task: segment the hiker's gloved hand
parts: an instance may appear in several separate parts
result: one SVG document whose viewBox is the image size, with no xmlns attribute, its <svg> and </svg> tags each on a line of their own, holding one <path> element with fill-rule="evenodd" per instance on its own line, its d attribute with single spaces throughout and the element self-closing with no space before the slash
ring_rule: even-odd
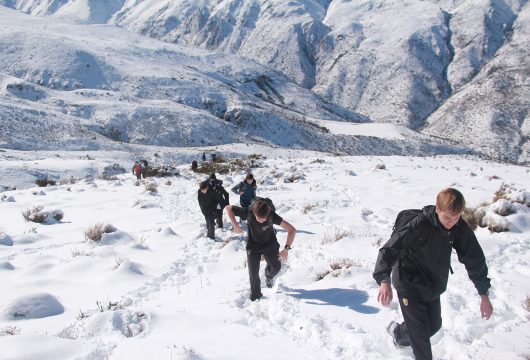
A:
<svg viewBox="0 0 530 360">
<path fill-rule="evenodd" d="M 378 297 L 378 301 L 384 306 L 388 306 L 391 304 L 393 296 L 392 289 L 390 283 L 384 282 L 382 282 L 379 289 Z"/>
</svg>

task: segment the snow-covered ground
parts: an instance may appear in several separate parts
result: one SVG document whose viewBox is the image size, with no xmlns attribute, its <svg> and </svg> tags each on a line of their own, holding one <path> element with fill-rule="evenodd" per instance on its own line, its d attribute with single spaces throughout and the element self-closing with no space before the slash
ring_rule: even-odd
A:
<svg viewBox="0 0 530 360">
<path fill-rule="evenodd" d="M 432 157 L 340 157 L 319 153 L 233 145 L 215 150 L 228 158 L 259 153 L 267 156 L 253 172 L 258 181 L 258 195 L 272 198 L 279 214 L 298 229 L 289 259 L 272 290 L 264 288 L 265 299 L 250 303 L 244 236 L 233 233 L 227 218 L 223 230 L 216 229 L 216 241 L 208 240 L 196 197 L 198 182 L 207 176 L 189 171 L 189 162 L 204 149 L 159 150 L 157 161 L 176 164 L 181 175 L 167 178 L 149 178 L 138 185 L 130 171 L 135 155 L 125 152 L 22 152 L 7 150 L 0 152 L 0 184 L 18 187 L 0 194 L 0 336 L 0 359 L 375 359 L 409 359 L 412 351 L 395 349 L 384 327 L 392 320 L 401 319 L 397 303 L 386 309 L 377 304 L 377 285 L 371 275 L 380 244 L 388 239 L 395 217 L 399 210 L 432 204 L 439 189 L 452 185 L 463 192 L 471 208 L 490 202 L 503 184 L 508 199 L 528 202 L 529 168 L 484 161 L 473 157 L 440 156 Z M 436 359 L 524 359 L 530 357 L 530 311 L 522 305 L 530 294 L 530 207 L 508 200 L 511 214 L 501 218 L 512 231 L 493 233 L 482 227 L 475 232 L 484 250 L 492 279 L 491 299 L 495 312 L 489 321 L 480 318 L 478 294 L 454 255 L 448 289 L 442 297 L 443 328 L 432 339 Z M 65 217 L 40 224 L 24 221 L 22 211 L 40 206 L 51 215 L 61 210 Z M 65 179 L 74 178 L 75 182 L 42 188 L 28 187 L 36 177 L 45 173 Z M 100 222 L 117 228 L 99 241 L 86 240 L 84 231 Z M 103 166 L 117 162 L 128 171 L 112 180 L 98 179 Z M 243 178 L 244 171 L 218 175 L 228 189 Z M 283 245 L 287 234 L 279 229 L 278 240 Z M 157 192 L 148 191 L 145 184 L 156 183 Z M 231 203 L 237 203 L 237 197 L 231 193 Z"/>
</svg>

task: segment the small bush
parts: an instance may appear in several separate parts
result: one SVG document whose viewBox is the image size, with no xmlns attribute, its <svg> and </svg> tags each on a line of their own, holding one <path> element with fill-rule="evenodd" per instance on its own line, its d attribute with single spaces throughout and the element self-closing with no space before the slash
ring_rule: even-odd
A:
<svg viewBox="0 0 530 360">
<path fill-rule="evenodd" d="M 328 243 L 336 242 L 348 236 L 350 236 L 354 233 L 350 230 L 348 230 L 337 228 L 336 228 L 330 232 L 327 232 L 324 237 L 322 241 L 323 244 Z"/>
<path fill-rule="evenodd" d="M 318 163 L 320 164 L 325 163 L 325 160 L 318 158 L 310 162 L 313 163 Z"/>
<path fill-rule="evenodd" d="M 85 230 L 84 234 L 86 240 L 100 241 L 104 233 L 111 233 L 117 231 L 117 230 L 113 225 L 107 224 L 99 223 L 92 226 Z"/>
<path fill-rule="evenodd" d="M 33 208 L 24 210 L 22 211 L 22 215 L 25 221 L 28 222 L 42 223 L 46 220 L 47 216 L 45 213 L 41 212 L 43 208 L 42 206 L 34 206 Z"/>
<path fill-rule="evenodd" d="M 522 304 L 524 309 L 529 313 L 529 318 L 530 316 L 530 295 L 529 295 L 524 299 Z"/>
<path fill-rule="evenodd" d="M 180 175 L 179 170 L 175 167 L 170 165 L 154 164 L 148 166 L 145 171 L 145 176 L 148 177 L 161 177 L 174 176 L 178 176 Z"/>
<path fill-rule="evenodd" d="M 340 275 L 340 270 L 349 268 L 353 266 L 361 266 L 359 263 L 351 259 L 343 258 L 345 259 L 340 259 L 332 261 L 329 265 L 330 269 L 316 274 L 313 281 L 319 281 L 323 279 L 327 276 L 331 274 L 332 276 L 336 277 Z"/>
<path fill-rule="evenodd" d="M 17 335 L 21 334 L 20 333 L 20 329 L 15 326 L 6 326 L 1 329 L 0 330 L 0 336 Z"/>
<path fill-rule="evenodd" d="M 34 182 L 40 187 L 45 187 L 49 185 L 53 185 L 52 186 L 56 185 L 56 181 L 55 180 L 51 180 L 47 178 L 40 178 L 42 179 L 38 179 Z"/>
<path fill-rule="evenodd" d="M 379 164 L 377 164 L 374 169 L 375 170 L 386 170 L 386 165 L 383 163 Z"/>
<path fill-rule="evenodd" d="M 462 216 L 463 220 L 467 223 L 472 230 L 475 231 L 480 223 L 484 214 L 480 212 L 477 212 L 476 209 L 466 207 Z M 482 216 L 479 215 L 482 214 Z"/>
<path fill-rule="evenodd" d="M 308 214 L 310 211 L 318 206 L 318 204 L 306 204 L 302 209 L 302 213 L 304 214 Z"/>
<path fill-rule="evenodd" d="M 150 192 L 153 193 L 157 193 L 158 191 L 157 184 L 154 182 L 150 182 L 145 184 L 145 190 Z"/>
</svg>

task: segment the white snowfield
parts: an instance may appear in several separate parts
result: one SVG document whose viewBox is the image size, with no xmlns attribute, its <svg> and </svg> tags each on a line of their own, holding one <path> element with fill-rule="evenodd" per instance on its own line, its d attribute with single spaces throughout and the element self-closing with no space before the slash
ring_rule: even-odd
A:
<svg viewBox="0 0 530 360">
<path fill-rule="evenodd" d="M 133 156 L 124 152 L 22 152 L 7 150 L 0 152 L 0 185 L 19 183 L 17 189 L 1 192 L 0 209 L 0 359 L 410 359 L 412 351 L 395 349 L 385 328 L 391 320 L 402 320 L 396 300 L 388 309 L 377 304 L 378 287 L 371 275 L 380 245 L 388 239 L 396 215 L 400 210 L 432 204 L 439 190 L 450 185 L 462 191 L 470 207 L 492 202 L 495 193 L 504 185 L 505 201 L 486 208 L 488 215 L 501 217 L 510 231 L 494 233 L 479 227 L 475 233 L 486 255 L 492 282 L 491 299 L 495 312 L 489 321 L 479 318 L 479 296 L 455 254 L 447 292 L 441 296 L 443 327 L 432 339 L 435 359 L 524 359 L 530 357 L 530 310 L 523 305 L 530 295 L 530 195 L 528 191 L 529 168 L 495 163 L 471 157 L 340 157 L 317 153 L 232 145 L 233 154 L 217 149 L 225 157 L 256 153 L 268 155 L 253 172 L 258 182 L 258 195 L 272 198 L 279 214 L 297 228 L 297 234 L 289 258 L 272 289 L 263 288 L 264 299 L 250 303 L 244 235 L 236 235 L 225 215 L 224 229 L 217 229 L 215 242 L 207 238 L 204 219 L 197 204 L 197 187 L 207 175 L 190 172 L 188 163 L 205 149 L 187 149 L 172 152 L 181 176 L 148 179 L 137 185 L 131 171 Z M 72 183 L 41 188 L 28 187 L 33 177 L 48 170 L 50 176 L 75 177 Z M 21 212 L 38 206 L 52 214 L 62 211 L 64 218 L 57 220 L 50 216 L 44 224 L 25 222 Z M 113 225 L 116 231 L 105 233 L 100 241 L 86 240 L 84 231 L 98 223 Z M 127 172 L 111 180 L 100 180 L 101 168 L 117 161 Z M 243 170 L 219 176 L 228 190 L 245 176 Z M 277 236 L 281 246 L 285 243 L 286 233 L 279 228 Z M 145 184 L 157 184 L 157 192 L 147 191 Z M 237 203 L 238 197 L 231 193 L 231 204 Z"/>
</svg>

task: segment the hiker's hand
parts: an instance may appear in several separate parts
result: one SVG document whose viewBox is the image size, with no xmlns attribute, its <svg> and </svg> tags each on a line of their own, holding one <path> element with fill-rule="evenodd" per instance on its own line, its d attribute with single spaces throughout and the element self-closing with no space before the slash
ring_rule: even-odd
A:
<svg viewBox="0 0 530 360">
<path fill-rule="evenodd" d="M 392 301 L 393 296 L 392 289 L 390 283 L 388 283 L 382 282 L 379 289 L 378 297 L 378 301 L 384 306 L 389 306 Z"/>
<path fill-rule="evenodd" d="M 279 253 L 278 258 L 282 263 L 285 263 L 287 261 L 288 257 L 288 250 L 284 249 Z"/>
<path fill-rule="evenodd" d="M 493 307 L 487 295 L 481 295 L 481 301 L 480 308 L 481 316 L 487 320 L 490 318 L 493 312 Z"/>
<path fill-rule="evenodd" d="M 238 234 L 243 234 L 244 232 L 244 230 L 237 224 L 235 224 L 234 229 L 233 231 Z"/>
</svg>

